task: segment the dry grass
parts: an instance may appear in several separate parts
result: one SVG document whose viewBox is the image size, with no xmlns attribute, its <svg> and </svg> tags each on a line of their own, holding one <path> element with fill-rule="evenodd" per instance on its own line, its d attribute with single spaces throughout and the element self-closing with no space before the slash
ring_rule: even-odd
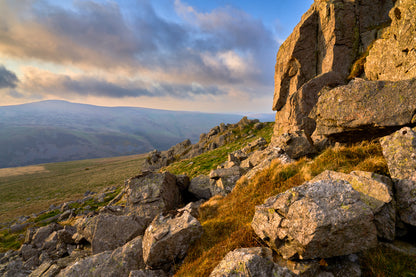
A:
<svg viewBox="0 0 416 277">
<path fill-rule="evenodd" d="M 0 178 L 5 177 L 9 177 L 22 175 L 26 175 L 30 174 L 39 173 L 48 172 L 48 170 L 46 170 L 44 166 L 39 165 L 35 165 L 33 166 L 16 167 L 10 168 L 1 168 L 0 171 Z"/>
<path fill-rule="evenodd" d="M 52 204 L 59 204 L 71 200 L 82 198 L 84 193 L 88 190 L 98 192 L 105 188 L 124 184 L 124 180 L 138 174 L 146 155 L 138 155 L 110 158 L 96 159 L 46 164 L 38 166 L 46 170 L 18 175 L 17 172 L 28 173 L 20 168 L 11 168 L 7 169 L 9 175 L 0 177 L 0 222 L 6 222 L 20 216 L 39 212 L 46 209 Z M 15 169 L 17 170 L 16 174 L 12 174 Z"/>
<path fill-rule="evenodd" d="M 382 246 L 379 246 L 378 248 L 370 250 L 365 253 L 362 258 L 362 262 L 361 266 L 363 271 L 363 276 L 367 276 L 370 277 L 374 276 L 381 277 L 400 276 L 407 277 L 416 277 L 416 256 L 405 255 Z"/>
<path fill-rule="evenodd" d="M 238 182 L 234 191 L 225 197 L 216 197 L 201 206 L 199 219 L 204 229 L 204 235 L 191 248 L 184 262 L 179 269 L 175 276 L 208 276 L 213 269 L 228 252 L 237 248 L 258 246 L 262 243 L 254 233 L 250 225 L 254 214 L 255 206 L 261 204 L 269 197 L 285 191 L 290 188 L 301 185 L 326 169 L 348 172 L 355 170 L 372 170 L 382 173 L 386 173 L 387 166 L 382 156 L 380 144 L 374 143 L 363 143 L 348 147 L 329 148 L 311 161 L 305 158 L 291 164 L 283 165 L 275 160 L 269 168 L 258 173 L 252 180 L 242 179 Z"/>
</svg>

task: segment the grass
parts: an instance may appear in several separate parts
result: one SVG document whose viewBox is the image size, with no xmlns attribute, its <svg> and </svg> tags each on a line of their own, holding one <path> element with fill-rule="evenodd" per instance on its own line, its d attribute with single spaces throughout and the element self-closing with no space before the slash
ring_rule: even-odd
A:
<svg viewBox="0 0 416 277">
<path fill-rule="evenodd" d="M 118 186 L 124 184 L 124 180 L 138 174 L 146 155 L 138 155 L 110 158 L 85 160 L 57 163 L 45 164 L 41 165 L 45 170 L 36 172 L 30 171 L 24 171 L 25 167 L 17 168 L 17 171 L 21 173 L 17 176 L 11 168 L 7 169 L 11 174 L 4 174 L 0 178 L 0 222 L 7 222 L 21 215 L 28 215 L 45 210 L 52 204 L 60 204 L 64 202 L 81 198 L 87 190 L 98 192 L 110 186 Z"/>
<path fill-rule="evenodd" d="M 391 276 L 410 277 L 416 277 L 416 256 L 411 256 L 405 255 L 382 246 L 373 249 L 368 251 L 363 255 L 361 265 L 363 272 L 364 277 L 368 276 L 387 277 Z"/>
<path fill-rule="evenodd" d="M 187 256 L 175 276 L 208 276 L 213 269 L 223 258 L 228 252 L 241 247 L 251 247 L 263 245 L 261 241 L 254 233 L 250 225 L 255 210 L 255 206 L 261 204 L 269 197 L 285 191 L 290 188 L 300 185 L 327 169 L 350 173 L 354 170 L 372 170 L 386 174 L 387 166 L 382 154 L 380 144 L 373 142 L 367 142 L 347 147 L 329 148 L 312 160 L 304 158 L 292 164 L 284 165 L 275 160 L 270 167 L 260 172 L 252 180 L 241 179 L 231 193 L 225 197 L 214 197 L 201 206 L 199 219 L 204 229 L 204 234 L 191 248 Z"/>
<path fill-rule="evenodd" d="M 229 143 L 223 146 L 200 155 L 191 159 L 187 159 L 171 164 L 161 170 L 168 171 L 174 174 L 187 174 L 191 178 L 195 177 L 202 174 L 208 174 L 212 169 L 216 169 L 218 165 L 226 161 L 229 153 L 235 151 L 244 147 L 244 146 L 262 136 L 267 142 L 270 142 L 274 123 L 270 122 L 262 129 L 260 130 L 252 130 L 252 124 L 246 127 L 242 130 L 233 130 L 233 136 L 234 138 L 232 143 Z M 248 138 L 247 134 L 251 131 L 252 137 Z"/>
<path fill-rule="evenodd" d="M 283 165 L 274 160 L 270 167 L 259 172 L 250 180 L 243 178 L 238 182 L 234 191 L 225 197 L 215 196 L 201 206 L 199 220 L 204 228 L 204 235 L 192 245 L 185 260 L 177 269 L 175 276 L 207 276 L 228 252 L 238 248 L 260 246 L 264 244 L 254 233 L 250 225 L 256 206 L 263 203 L 267 198 L 304 183 L 325 170 L 333 170 L 348 173 L 354 170 L 370 171 L 388 175 L 388 169 L 378 142 L 364 142 L 357 145 L 336 147 L 327 149 L 312 159 L 303 158 L 293 164 Z M 106 187 L 122 184 L 125 179 L 137 173 L 146 155 L 141 155 L 106 159 L 101 159 L 42 165 L 45 170 L 36 172 L 12 176 L 12 174 L 0 177 L 0 219 L 4 221 L 22 215 L 46 209 L 50 205 L 81 198 L 86 190 L 99 191 Z M 177 162 L 164 169 L 176 174 L 185 173 L 192 177 L 201 174 L 205 174 L 227 159 L 227 154 L 243 147 L 249 142 L 262 135 L 269 142 L 272 132 L 272 122 L 267 127 L 253 133 L 254 137 L 248 138 L 242 134 L 248 130 L 234 131 L 235 141 L 217 149 L 210 151 L 192 159 Z M 416 258 L 406 256 L 381 248 L 368 250 L 363 256 L 362 265 L 364 276 L 416 276 Z M 12 249 L 18 249 L 22 242 L 22 233 L 10 234 L 6 229 L 0 232 L 0 253 Z M 90 200 L 82 204 L 76 203 L 69 205 L 78 212 L 82 212 L 86 206 L 96 209 L 105 204 Z M 52 211 L 34 219 L 35 223 L 54 216 L 56 212 Z M 113 193 L 107 196 L 104 203 L 109 201 L 118 194 L 121 187 Z M 25 201 L 29 196 L 31 201 Z"/>
<path fill-rule="evenodd" d="M 2 230 L 4 231 L 0 231 L 0 253 L 5 252 L 12 249 L 15 250 L 19 249 L 22 243 L 23 243 L 23 239 L 21 237 L 23 233 L 24 232 L 16 233 L 10 233 L 6 230 Z"/>
</svg>

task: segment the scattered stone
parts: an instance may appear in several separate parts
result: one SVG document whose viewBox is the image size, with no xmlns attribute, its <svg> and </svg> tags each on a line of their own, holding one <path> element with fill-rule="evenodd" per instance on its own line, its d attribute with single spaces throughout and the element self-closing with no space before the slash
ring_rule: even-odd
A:
<svg viewBox="0 0 416 277">
<path fill-rule="evenodd" d="M 176 175 L 176 183 L 180 190 L 181 191 L 186 191 L 188 188 L 190 184 L 190 180 L 188 176 L 186 175 Z"/>
<path fill-rule="evenodd" d="M 219 194 L 224 196 L 231 192 L 237 182 L 243 174 L 242 169 L 238 166 L 234 166 L 230 168 L 225 168 L 213 170 L 210 173 L 211 195 L 215 195 Z"/>
<path fill-rule="evenodd" d="M 106 276 L 129 276 L 130 271 L 134 270 L 143 269 L 145 266 L 142 256 L 142 237 L 138 236 L 123 246 L 118 248 L 113 251 L 105 251 L 95 255 L 88 257 L 69 266 L 60 272 L 59 276 L 66 277 L 91 276 L 95 277 Z"/>
<path fill-rule="evenodd" d="M 17 223 L 12 225 L 11 224 L 9 231 L 12 233 L 17 233 L 22 231 L 30 225 L 30 223 L 28 222 L 20 224 Z"/>
<path fill-rule="evenodd" d="M 155 218 L 146 230 L 143 239 L 143 257 L 146 264 L 152 268 L 157 269 L 167 269 L 171 266 L 173 262 L 178 262 L 184 258 L 190 245 L 202 235 L 202 227 L 198 220 L 192 216 L 188 211 L 171 211 L 159 215 Z"/>
<path fill-rule="evenodd" d="M 246 154 L 248 154 L 256 150 L 262 150 L 266 147 L 267 143 L 267 142 L 264 138 L 260 137 L 252 142 L 248 143 L 241 151 Z M 244 159 L 239 159 L 242 160 Z"/>
<path fill-rule="evenodd" d="M 45 242 L 48 237 L 54 232 L 63 228 L 59 225 L 55 223 L 53 223 L 46 226 L 42 227 L 39 228 L 33 236 L 31 243 L 33 245 L 37 248 L 41 248 Z"/>
<path fill-rule="evenodd" d="M 246 168 L 253 168 L 244 175 L 250 180 L 257 172 L 262 170 L 270 166 L 272 161 L 277 159 L 283 164 L 287 164 L 295 161 L 289 157 L 281 148 L 270 145 L 267 148 L 261 151 L 256 151 L 251 154 L 248 159 L 244 160 L 241 164 L 241 167 Z"/>
</svg>

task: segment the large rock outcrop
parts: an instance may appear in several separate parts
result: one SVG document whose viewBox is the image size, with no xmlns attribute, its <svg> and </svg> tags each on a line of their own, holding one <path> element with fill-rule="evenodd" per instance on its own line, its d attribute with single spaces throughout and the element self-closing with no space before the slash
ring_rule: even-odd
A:
<svg viewBox="0 0 416 277">
<path fill-rule="evenodd" d="M 312 135 L 314 122 L 306 117 L 318 99 L 318 93 L 325 86 L 333 87 L 343 83 L 346 79 L 354 62 L 377 37 L 378 30 L 391 21 L 388 14 L 393 6 L 393 0 L 382 0 L 375 3 L 371 0 L 352 1 L 338 0 L 330 1 L 316 0 L 310 9 L 305 13 L 300 22 L 286 41 L 281 45 L 277 55 L 277 60 L 275 70 L 275 92 L 273 104 L 273 110 L 277 110 L 274 136 L 276 137 L 285 133 L 304 129 L 307 135 Z"/>
<path fill-rule="evenodd" d="M 389 15 L 392 20 L 391 25 L 384 30 L 380 38 L 376 40 L 369 51 L 369 54 L 366 58 L 366 62 L 364 66 L 365 70 L 365 77 L 371 80 L 386 80 L 395 81 L 416 78 L 416 2 L 413 0 L 398 0 L 393 9 L 391 9 Z"/>
</svg>

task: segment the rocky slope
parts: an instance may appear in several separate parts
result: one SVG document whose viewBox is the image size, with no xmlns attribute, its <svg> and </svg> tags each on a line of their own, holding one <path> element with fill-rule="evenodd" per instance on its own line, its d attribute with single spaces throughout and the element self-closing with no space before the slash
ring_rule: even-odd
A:
<svg viewBox="0 0 416 277">
<path fill-rule="evenodd" d="M 24 243 L 19 250 L 1 254 L 0 274 L 7 276 L 170 276 L 176 273 L 181 276 L 193 276 L 193 271 L 184 272 L 188 251 L 194 260 L 209 246 L 200 241 L 216 241 L 208 235 L 231 235 L 238 243 L 203 275 L 218 276 L 362 276 L 363 270 L 376 272 L 363 267 L 363 254 L 381 245 L 411 259 L 406 265 L 414 276 L 416 269 L 416 251 L 411 238 L 416 229 L 416 129 L 414 125 L 415 103 L 413 60 L 416 3 L 412 0 L 382 1 L 316 0 L 292 34 L 279 50 L 277 57 L 274 108 L 277 112 L 272 142 L 254 135 L 266 126 L 244 118 L 235 125 L 221 125 L 200 136 L 200 141 L 193 145 L 188 140 L 176 145 L 165 152 L 154 151 L 149 154 L 145 171 L 127 180 L 118 196 L 112 190 L 101 196 L 82 200 L 76 208 L 72 202 L 57 207 L 60 212 L 51 216 L 42 227 L 25 222 L 26 218 L 8 228 L 10 232 L 28 227 Z M 323 161 L 307 159 L 304 155 L 314 155 L 335 142 L 360 141 L 369 138 L 378 138 L 377 146 L 386 169 L 378 173 L 360 170 L 341 172 L 335 171 L 341 155 L 330 155 L 325 162 L 327 168 L 307 169 Z M 196 167 L 195 159 L 224 148 L 228 149 L 226 161 L 213 168 L 198 168 L 203 174 L 193 171 L 191 176 L 170 173 L 164 169 L 175 169 L 174 165 L 181 164 L 182 169 Z M 249 198 L 257 198 L 265 186 L 276 189 L 286 182 L 294 182 L 249 210 L 243 203 L 238 207 L 228 206 L 227 217 L 221 222 L 214 221 L 218 214 L 225 213 L 219 203 L 226 202 L 236 195 L 251 203 Z M 363 162 L 374 164 L 365 168 L 379 169 L 378 161 L 368 153 L 360 153 L 358 157 L 371 156 Z M 247 140 L 239 149 L 231 149 L 230 144 L 241 136 Z M 100 209 L 87 209 L 84 205 L 91 205 L 102 200 Z M 247 227 L 243 220 L 248 214 L 251 222 Z M 249 193 L 255 179 L 259 186 Z M 202 267 L 211 261 L 205 260 L 196 265 Z M 360 159 L 351 159 L 350 163 L 360 163 Z M 279 180 L 274 184 L 267 184 L 273 178 Z M 219 249 L 229 247 L 217 242 Z M 247 231 L 232 230 L 236 226 Z M 380 53 L 392 53 L 383 58 Z M 354 156 L 347 150 L 344 156 Z M 61 222 L 48 224 L 54 219 Z M 338 142 L 333 149 L 341 148 Z M 281 170 L 272 172 L 278 165 Z"/>
</svg>

